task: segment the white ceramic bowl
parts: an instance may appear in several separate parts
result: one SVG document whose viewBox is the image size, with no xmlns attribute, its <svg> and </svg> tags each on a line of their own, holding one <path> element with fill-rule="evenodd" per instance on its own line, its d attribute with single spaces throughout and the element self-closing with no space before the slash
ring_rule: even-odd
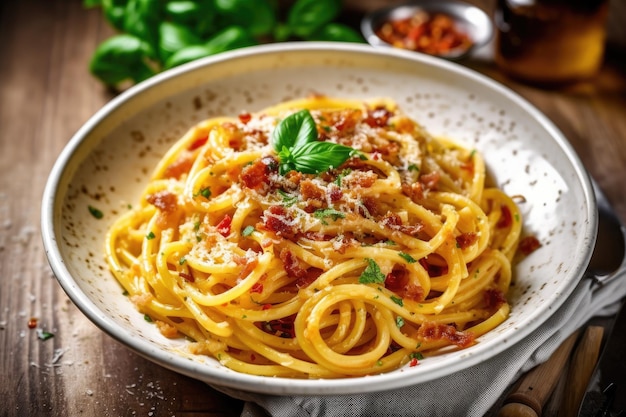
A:
<svg viewBox="0 0 626 417">
<path fill-rule="evenodd" d="M 376 49 L 366 45 L 331 43 L 272 44 L 240 50 L 195 62 L 158 75 L 118 96 L 96 113 L 71 139 L 54 166 L 45 189 L 42 208 L 43 241 L 52 269 L 65 292 L 91 321 L 126 346 L 162 366 L 215 385 L 249 391 L 278 394 L 341 394 L 371 392 L 425 382 L 473 366 L 509 348 L 547 320 L 571 293 L 588 264 L 595 239 L 597 218 L 594 196 L 587 173 L 566 139 L 543 114 L 510 90 L 485 77 L 454 63 L 400 50 Z M 433 134 L 447 136 L 479 150 L 485 155 L 489 176 L 509 194 L 526 196 L 527 201 L 521 205 L 526 233 L 535 234 L 544 246 L 515 267 L 516 283 L 510 295 L 513 310 L 509 319 L 495 330 L 480 338 L 474 347 L 421 361 L 420 366 L 369 377 L 331 380 L 299 380 L 250 376 L 227 369 L 209 357 L 185 355 L 180 342 L 166 339 L 136 311 L 108 270 L 103 255 L 104 235 L 111 222 L 130 203 L 136 203 L 154 165 L 167 148 L 192 125 L 208 117 L 225 114 L 236 115 L 243 110 L 254 111 L 283 100 L 305 96 L 312 92 L 354 98 L 391 97 Z M 98 221 L 88 210 L 90 205 L 101 209 L 105 216 Z"/>
</svg>

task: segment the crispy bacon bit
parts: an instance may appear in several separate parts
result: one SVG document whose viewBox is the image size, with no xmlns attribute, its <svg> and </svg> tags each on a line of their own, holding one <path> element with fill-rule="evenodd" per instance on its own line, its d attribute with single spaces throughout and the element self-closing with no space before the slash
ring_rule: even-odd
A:
<svg viewBox="0 0 626 417">
<path fill-rule="evenodd" d="M 497 289 L 487 289 L 484 293 L 484 298 L 488 308 L 496 310 L 500 307 L 507 302 L 505 295 L 501 290 Z"/>
<path fill-rule="evenodd" d="M 435 171 L 430 173 L 424 174 L 419 176 L 419 181 L 422 185 L 424 189 L 429 190 L 436 190 L 438 186 L 438 183 L 440 179 L 440 173 Z"/>
<path fill-rule="evenodd" d="M 241 176 L 241 180 L 244 186 L 261 193 L 265 188 L 266 192 L 270 182 L 270 174 L 277 169 L 278 162 L 274 157 L 266 156 L 249 165 L 245 166 L 242 170 Z"/>
<path fill-rule="evenodd" d="M 501 205 L 501 216 L 496 225 L 497 228 L 506 228 L 511 226 L 513 221 L 511 212 L 508 206 L 504 205 Z"/>
<path fill-rule="evenodd" d="M 248 112 L 241 112 L 238 117 L 240 121 L 244 124 L 246 124 L 252 119 L 252 115 Z"/>
<path fill-rule="evenodd" d="M 165 190 L 146 196 L 146 201 L 159 209 L 160 213 L 157 219 L 157 225 L 164 229 L 169 227 L 175 224 L 177 214 L 179 211 L 177 196 L 169 191 Z"/>
<path fill-rule="evenodd" d="M 297 279 L 295 283 L 298 288 L 306 288 L 320 276 L 323 271 L 317 268 L 304 268 L 298 258 L 294 256 L 292 252 L 285 248 L 280 251 L 279 256 L 289 277 Z"/>
<path fill-rule="evenodd" d="M 154 194 L 150 194 L 146 197 L 146 201 L 156 207 L 162 211 L 167 212 L 171 212 L 175 211 L 178 207 L 177 202 L 177 195 L 168 191 L 160 191 Z"/>
<path fill-rule="evenodd" d="M 424 322 L 418 330 L 418 337 L 423 339 L 426 341 L 437 341 L 444 340 L 456 345 L 461 348 L 467 347 L 473 344 L 476 336 L 470 332 L 462 332 L 457 330 L 454 326 L 440 323 L 428 322 Z"/>
<path fill-rule="evenodd" d="M 342 182 L 342 186 L 346 188 L 353 188 L 357 187 L 368 188 L 372 186 L 378 178 L 378 175 L 373 172 L 369 171 L 353 171 L 351 174 L 343 178 Z"/>
<path fill-rule="evenodd" d="M 398 268 L 393 268 L 393 270 L 386 275 L 385 280 L 385 287 L 392 291 L 396 292 L 401 290 L 408 284 L 409 280 L 408 271 L 403 267 Z"/>
<path fill-rule="evenodd" d="M 403 193 L 414 201 L 418 201 L 424 198 L 424 190 L 422 185 L 419 182 L 410 184 L 402 183 L 402 189 Z"/>
<path fill-rule="evenodd" d="M 277 206 L 271 206 L 265 211 L 264 215 L 265 221 L 264 226 L 270 231 L 274 232 L 276 235 L 288 238 L 295 236 L 299 229 L 296 224 L 293 223 L 293 219 L 289 215 L 285 207 L 276 205 Z"/>
<path fill-rule="evenodd" d="M 395 293 L 402 298 L 417 301 L 423 301 L 425 297 L 424 289 L 412 283 L 409 279 L 409 272 L 404 266 L 400 266 L 398 267 L 394 267 L 391 272 L 389 272 L 385 278 L 385 287 Z"/>
<path fill-rule="evenodd" d="M 226 214 L 222 220 L 217 224 L 216 228 L 218 232 L 219 233 L 224 237 L 228 237 L 231 231 L 231 227 L 232 219 L 230 215 Z"/>
<path fill-rule="evenodd" d="M 424 258 L 423 258 L 419 260 L 420 265 L 425 269 L 430 277 L 442 276 L 443 275 L 448 272 L 447 271 L 447 267 L 434 265 L 430 263 Z"/>
<path fill-rule="evenodd" d="M 340 201 L 343 197 L 343 191 L 337 186 L 333 184 L 333 185 L 329 186 L 329 196 L 332 202 L 336 202 Z"/>
<path fill-rule="evenodd" d="M 399 229 L 402 224 L 402 221 L 399 215 L 390 211 L 388 211 L 384 216 L 382 220 L 381 219 L 381 224 L 386 227 L 394 229 Z"/>
<path fill-rule="evenodd" d="M 256 258 L 251 258 L 253 259 L 248 259 L 248 261 L 239 273 L 238 278 L 238 279 L 242 279 L 248 276 L 255 269 L 258 264 L 258 259 Z M 263 275 L 260 279 L 264 279 Z"/>
<path fill-rule="evenodd" d="M 360 119 L 360 111 L 351 109 L 345 109 L 338 112 L 332 112 L 326 115 L 327 120 L 342 137 L 351 137 L 350 133 L 354 131 L 356 125 Z"/>
<path fill-rule="evenodd" d="M 165 168 L 163 175 L 166 178 L 172 178 L 179 179 L 183 174 L 188 173 L 191 168 L 193 164 L 194 158 L 191 153 L 183 153 L 179 158 Z"/>
<path fill-rule="evenodd" d="M 290 316 L 274 320 L 267 322 L 263 322 L 263 328 L 266 332 L 280 337 L 287 338 L 295 338 L 295 331 L 294 327 L 295 315 Z"/>
<path fill-rule="evenodd" d="M 373 109 L 368 109 L 367 115 L 363 121 L 371 127 L 383 127 L 387 125 L 388 121 L 392 114 L 388 109 L 383 106 L 380 106 Z"/>
<path fill-rule="evenodd" d="M 367 217 L 367 215 L 377 217 L 381 216 L 379 200 L 373 197 L 366 196 L 362 198 L 362 203 L 368 213 L 361 213 Z M 399 216 L 396 220 L 401 223 Z M 385 219 L 383 219 L 381 223 L 385 224 Z"/>
<path fill-rule="evenodd" d="M 294 278 L 303 278 L 306 274 L 306 269 L 302 267 L 301 263 L 298 258 L 294 256 L 292 252 L 286 248 L 285 248 L 280 251 L 279 256 L 283 264 L 288 276 Z"/>
<path fill-rule="evenodd" d="M 307 201 L 308 204 L 318 208 L 322 207 L 322 206 L 325 201 L 326 195 L 323 189 L 316 185 L 311 179 L 305 179 L 300 182 L 300 192 L 304 201 Z"/>
<path fill-rule="evenodd" d="M 175 327 L 165 322 L 158 320 L 155 323 L 160 333 L 164 336 L 168 338 L 175 338 L 179 336 L 178 331 Z"/>
<path fill-rule="evenodd" d="M 186 272 L 179 272 L 179 276 L 189 282 L 194 282 L 195 280 L 195 278 L 193 276 L 193 275 L 185 273 Z"/>
<path fill-rule="evenodd" d="M 518 248 L 519 252 L 525 256 L 527 256 L 542 246 L 539 240 L 534 236 L 526 236 L 520 240 Z"/>
<path fill-rule="evenodd" d="M 403 224 L 399 214 L 388 211 L 385 215 L 381 221 L 381 224 L 386 227 L 391 229 L 400 231 L 411 236 L 415 236 L 421 232 L 423 228 L 423 224 L 421 222 L 416 224 Z"/>
<path fill-rule="evenodd" d="M 463 233 L 460 235 L 456 237 L 456 241 L 459 248 L 461 249 L 465 249 L 470 246 L 474 244 L 478 239 L 478 235 L 474 232 L 469 232 L 467 233 Z"/>
</svg>

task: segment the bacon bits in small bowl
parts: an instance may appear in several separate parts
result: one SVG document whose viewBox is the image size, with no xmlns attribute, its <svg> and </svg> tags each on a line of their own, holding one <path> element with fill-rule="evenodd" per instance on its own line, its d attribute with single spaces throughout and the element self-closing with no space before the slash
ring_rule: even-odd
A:
<svg viewBox="0 0 626 417">
<path fill-rule="evenodd" d="M 365 16 L 361 23 L 361 30 L 367 42 L 376 47 L 394 47 L 413 51 L 452 60 L 460 59 L 467 56 L 473 51 L 489 42 L 493 33 L 493 27 L 491 19 L 484 11 L 477 7 L 463 2 L 431 0 L 422 0 L 391 6 L 377 10 Z"/>
</svg>

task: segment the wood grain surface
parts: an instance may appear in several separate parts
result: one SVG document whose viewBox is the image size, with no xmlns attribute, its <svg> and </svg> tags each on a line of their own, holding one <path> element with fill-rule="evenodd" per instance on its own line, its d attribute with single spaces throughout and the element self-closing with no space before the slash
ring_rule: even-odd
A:
<svg viewBox="0 0 626 417">
<path fill-rule="evenodd" d="M 40 235 L 40 203 L 46 179 L 55 160 L 69 139 L 86 120 L 115 96 L 89 74 L 87 68 L 90 57 L 99 42 L 113 33 L 98 10 L 84 10 L 81 0 L 11 0 L 0 3 L 0 416 L 238 416 L 243 404 L 218 392 L 206 385 L 153 364 L 127 349 L 92 324 L 69 300 L 54 278 L 47 263 Z M 612 0 L 607 58 L 602 70 L 592 82 L 564 90 L 544 90 L 520 84 L 508 79 L 489 61 L 479 60 L 462 63 L 508 85 L 542 110 L 567 136 L 590 172 L 603 188 L 622 219 L 626 221 L 626 194 L 623 189 L 626 172 L 626 30 L 626 1 Z M 391 2 L 353 0 L 346 2 L 345 19 L 356 23 L 364 11 Z M 36 329 L 29 329 L 28 321 L 35 318 L 39 329 L 55 336 L 42 341 Z M 487 10 L 493 6 L 490 0 L 476 2 Z"/>
</svg>

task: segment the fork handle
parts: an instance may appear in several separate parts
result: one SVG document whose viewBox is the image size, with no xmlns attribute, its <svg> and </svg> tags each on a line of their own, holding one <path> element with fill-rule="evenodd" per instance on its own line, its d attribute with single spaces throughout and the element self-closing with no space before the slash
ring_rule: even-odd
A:
<svg viewBox="0 0 626 417">
<path fill-rule="evenodd" d="M 578 336 L 578 330 L 568 337 L 557 349 L 550 357 L 547 361 L 537 366 L 523 376 L 516 388 L 507 398 L 504 405 L 498 413 L 498 417 L 541 417 L 543 406 L 553 391 L 566 364 Z"/>
<path fill-rule="evenodd" d="M 568 373 L 568 384 L 564 394 L 559 412 L 559 416 L 576 416 L 599 356 L 601 346 L 604 332 L 604 328 L 600 326 L 588 326 L 585 331 L 573 354 Z"/>
</svg>

